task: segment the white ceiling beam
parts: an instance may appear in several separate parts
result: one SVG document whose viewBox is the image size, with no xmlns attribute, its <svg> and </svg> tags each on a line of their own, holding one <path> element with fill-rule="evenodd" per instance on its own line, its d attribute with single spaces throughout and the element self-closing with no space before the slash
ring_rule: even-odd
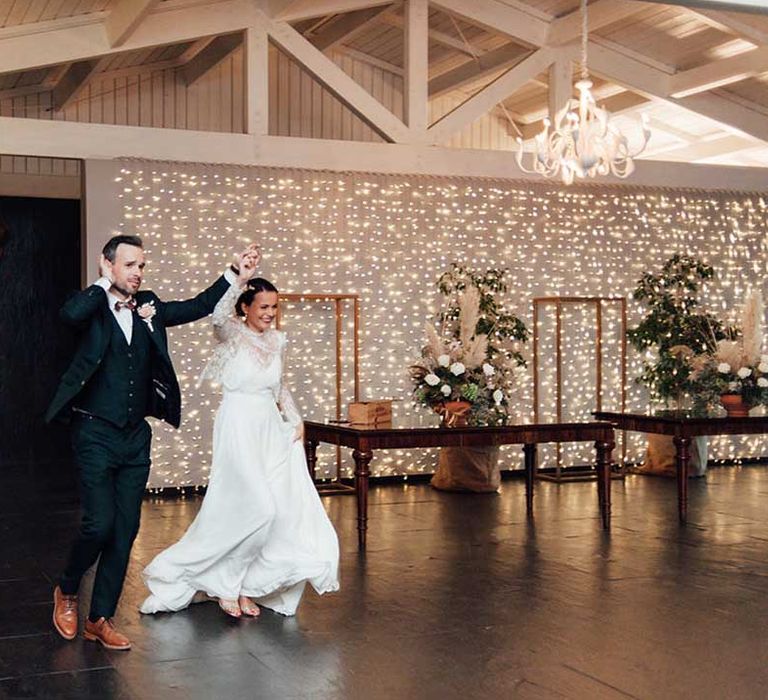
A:
<svg viewBox="0 0 768 700">
<path fill-rule="evenodd" d="M 109 15 L 105 23 L 105 29 L 110 46 L 114 47 L 121 46 L 141 22 L 146 17 L 160 0 L 117 0 L 111 7 Z"/>
<path fill-rule="evenodd" d="M 404 34 L 405 54 L 404 111 L 406 124 L 412 131 L 423 134 L 426 132 L 428 124 L 428 20 L 429 12 L 427 0 L 405 0 L 405 30 Z"/>
<path fill-rule="evenodd" d="M 598 0 L 588 6 L 588 20 L 589 32 L 595 31 L 643 11 L 645 7 L 640 3 L 633 0 Z M 581 36 L 581 25 L 582 21 L 580 9 L 577 9 L 569 14 L 553 20 L 549 28 L 547 43 L 554 46 L 561 45 L 577 39 Z"/>
<path fill-rule="evenodd" d="M 180 70 L 184 81 L 187 86 L 191 85 L 212 69 L 243 44 L 243 33 L 242 32 L 216 37 Z"/>
<path fill-rule="evenodd" d="M 514 38 L 528 46 L 540 47 L 546 45 L 548 39 L 549 23 L 516 7 L 505 4 L 499 0 L 431 0 L 432 5 L 444 11 L 464 19 L 473 24 L 481 26 L 494 33 L 502 33 Z"/>
<path fill-rule="evenodd" d="M 249 135 L 156 128 L 88 124 L 58 120 L 25 119 L 0 117 L 0 153 L 34 156 L 109 160 L 122 157 L 163 161 L 299 168 L 311 167 L 322 170 L 424 175 L 498 178 L 513 182 L 539 180 L 510 167 L 510 151 L 457 149 L 407 144 L 358 143 L 324 139 Z M 761 168 L 718 167 L 638 160 L 631 182 L 609 178 L 600 181 L 599 185 L 657 186 L 718 190 L 765 191 L 766 170 Z"/>
<path fill-rule="evenodd" d="M 683 97 L 741 81 L 768 71 L 768 46 L 763 46 L 731 57 L 722 59 L 697 67 L 677 73 L 670 78 L 670 94 L 674 97 Z"/>
<path fill-rule="evenodd" d="M 244 57 L 245 69 L 243 79 L 244 98 L 243 102 L 245 131 L 249 134 L 264 135 L 269 134 L 269 44 L 267 32 L 263 26 L 249 28 L 245 33 L 244 40 Z"/>
<path fill-rule="evenodd" d="M 688 11 L 709 25 L 726 33 L 734 35 L 758 45 L 768 45 L 768 31 L 757 26 L 748 15 L 723 12 L 714 10 L 692 9 Z"/>
<path fill-rule="evenodd" d="M 428 131 L 428 143 L 439 144 L 448 140 L 451 136 L 487 113 L 497 104 L 507 98 L 532 78 L 546 70 L 557 57 L 557 52 L 543 47 L 532 54 L 523 61 L 510 69 L 479 92 L 436 121 Z"/>
<path fill-rule="evenodd" d="M 548 105 L 548 112 L 550 120 L 554 123 L 556 115 L 568 104 L 573 92 L 573 63 L 570 59 L 558 58 L 549 68 Z"/>
<path fill-rule="evenodd" d="M 376 7 L 368 8 L 349 13 L 325 25 L 315 32 L 305 33 L 306 38 L 317 48 L 321 51 L 326 52 L 344 43 L 349 41 L 375 23 L 383 14 L 390 11 L 390 4 Z"/>
<path fill-rule="evenodd" d="M 107 40 L 102 21 L 62 27 L 58 26 L 44 33 L 24 34 L 3 38 L 0 34 L 0 74 L 24 71 L 38 67 L 87 60 L 131 50 L 136 50 L 191 41 L 199 38 L 241 31 L 256 23 L 256 9 L 249 0 L 222 0 L 213 4 L 184 7 L 168 11 L 158 11 L 151 13 L 121 47 L 112 47 Z"/>
<path fill-rule="evenodd" d="M 285 22 L 273 21 L 256 9 L 260 22 L 264 23 L 271 39 L 330 91 L 385 139 L 391 142 L 407 142 L 410 137 L 409 128 L 337 65 Z"/>
<path fill-rule="evenodd" d="M 635 60 L 622 55 L 615 51 L 590 42 L 589 53 L 589 64 L 592 72 L 606 79 L 623 85 L 628 89 L 651 97 L 655 97 L 723 123 L 761 140 L 768 141 L 768 121 L 761 112 L 747 108 L 743 105 L 725 98 L 721 95 L 713 93 L 692 95 L 684 98 L 670 98 L 670 76 Z"/>
<path fill-rule="evenodd" d="M 310 18 L 334 14 L 344 13 L 372 7 L 391 4 L 392 0 L 294 0 L 273 14 L 273 18 L 280 21 L 293 22 Z"/>
<path fill-rule="evenodd" d="M 471 60 L 433 78 L 429 82 L 429 98 L 435 98 L 474 83 L 498 71 L 509 68 L 518 63 L 530 52 L 515 43 L 509 43 L 478 56 L 476 60 Z"/>
</svg>

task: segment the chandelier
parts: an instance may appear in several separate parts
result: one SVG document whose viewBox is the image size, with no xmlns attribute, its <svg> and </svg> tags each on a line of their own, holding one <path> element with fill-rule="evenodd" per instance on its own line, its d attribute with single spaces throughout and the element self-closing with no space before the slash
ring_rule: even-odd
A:
<svg viewBox="0 0 768 700">
<path fill-rule="evenodd" d="M 610 116 L 606 109 L 598 107 L 591 91 L 593 85 L 589 78 L 587 63 L 588 30 L 587 15 L 587 0 L 581 0 L 581 67 L 580 80 L 574 85 L 578 91 L 578 98 L 569 98 L 565 105 L 554 117 L 554 125 L 546 117 L 543 131 L 534 137 L 534 149 L 531 153 L 531 168 L 524 165 L 525 152 L 522 138 L 517 139 L 519 146 L 517 157 L 518 166 L 525 172 L 550 177 L 560 176 L 564 184 L 572 184 L 575 177 L 583 178 L 610 175 L 624 179 L 634 171 L 634 158 L 644 150 L 651 136 L 646 115 L 642 115 L 642 142 L 638 149 L 631 153 L 628 140 L 610 120 Z"/>
</svg>

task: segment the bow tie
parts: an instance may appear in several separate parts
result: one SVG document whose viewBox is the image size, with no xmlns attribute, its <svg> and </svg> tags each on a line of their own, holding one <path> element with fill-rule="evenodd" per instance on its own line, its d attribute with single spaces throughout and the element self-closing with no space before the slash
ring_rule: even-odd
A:
<svg viewBox="0 0 768 700">
<path fill-rule="evenodd" d="M 135 300 L 132 298 L 125 301 L 116 301 L 114 307 L 116 311 L 120 311 L 122 308 L 126 308 L 131 311 L 135 310 L 137 305 Z"/>
</svg>

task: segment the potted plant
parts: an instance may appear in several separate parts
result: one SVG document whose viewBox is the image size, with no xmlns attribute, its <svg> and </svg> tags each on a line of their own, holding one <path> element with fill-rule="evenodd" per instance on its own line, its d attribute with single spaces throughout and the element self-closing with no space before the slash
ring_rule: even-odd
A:
<svg viewBox="0 0 768 700">
<path fill-rule="evenodd" d="M 702 406 L 700 401 L 693 405 L 693 398 L 701 388 L 700 380 L 694 376 L 694 357 L 714 352 L 717 341 L 726 337 L 722 325 L 713 315 L 699 308 L 699 295 L 704 284 L 714 278 L 714 271 L 711 266 L 690 256 L 677 254 L 667 260 L 659 274 L 645 273 L 638 282 L 632 297 L 647 306 L 647 312 L 638 325 L 628 330 L 627 335 L 630 344 L 643 355 L 641 372 L 636 381 L 648 388 L 652 400 L 663 404 L 662 412 L 690 410 Z M 666 436 L 651 435 L 642 472 L 647 473 L 673 475 L 675 471 L 673 440 Z M 694 473 L 702 475 L 706 467 L 706 437 L 694 441 L 692 463 Z"/>
<path fill-rule="evenodd" d="M 446 428 L 468 425 L 486 426 L 504 424 L 508 418 L 511 394 L 515 384 L 517 370 L 526 365 L 518 345 L 528 340 L 528 331 L 523 322 L 505 309 L 499 297 L 508 289 L 504 280 L 507 271 L 494 269 L 478 272 L 455 264 L 439 278 L 438 289 L 448 300 L 448 307 L 434 320 L 426 325 L 426 342 L 419 359 L 411 368 L 415 401 L 439 413 Z M 500 482 L 498 466 L 498 447 L 482 448 L 441 448 L 439 467 L 432 480 L 433 487 L 449 490 L 496 491 Z"/>
</svg>

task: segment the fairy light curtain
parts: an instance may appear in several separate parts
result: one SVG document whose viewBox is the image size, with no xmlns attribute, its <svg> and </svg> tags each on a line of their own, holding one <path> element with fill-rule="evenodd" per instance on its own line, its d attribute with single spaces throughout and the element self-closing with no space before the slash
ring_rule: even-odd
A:
<svg viewBox="0 0 768 700">
<path fill-rule="evenodd" d="M 230 251 L 256 239 L 266 251 L 262 269 L 285 293 L 353 293 L 361 296 L 361 398 L 403 398 L 398 411 L 421 412 L 407 403 L 410 390 L 407 367 L 422 343 L 422 325 L 439 303 L 433 284 L 454 259 L 475 267 L 510 267 L 509 307 L 530 325 L 534 296 L 627 296 L 643 271 L 658 268 L 672 253 L 688 251 L 715 265 L 719 276 L 706 303 L 714 311 L 739 306 L 747 285 L 761 284 L 766 272 L 765 243 L 768 232 L 768 200 L 759 194 L 711 193 L 606 187 L 561 188 L 556 185 L 505 181 L 331 173 L 322 171 L 185 165 L 128 161 L 114 165 L 122 230 L 145 236 L 150 262 L 146 284 L 164 298 L 178 298 L 198 292 L 223 269 Z M 210 324 L 205 320 L 172 330 L 171 349 L 181 382 L 184 406 L 183 427 L 177 432 L 157 424 L 150 487 L 205 484 L 208 478 L 213 417 L 220 395 L 209 387 L 196 388 L 196 378 L 212 347 Z M 285 323 L 290 332 L 290 380 L 304 416 L 320 420 L 334 411 L 334 332 L 322 310 L 309 307 Z M 434 452 L 392 452 L 379 455 L 371 468 L 375 475 L 430 473 L 435 465 Z M 758 437 L 713 439 L 713 458 L 768 455 L 768 442 Z M 572 392 L 589 379 L 589 348 L 575 342 L 566 346 L 564 365 Z M 532 416 L 530 377 L 517 396 L 518 414 Z M 647 398 L 643 389 L 630 383 L 628 406 L 645 410 Z M 318 476 L 330 475 L 335 467 L 335 451 L 321 453 Z M 641 457 L 643 438 L 636 435 L 627 446 L 630 461 Z M 630 352 L 628 377 L 638 374 L 637 357 Z M 504 457 L 507 467 L 520 463 L 516 450 Z M 639 308 L 630 300 L 629 325 L 639 317 Z"/>
</svg>

